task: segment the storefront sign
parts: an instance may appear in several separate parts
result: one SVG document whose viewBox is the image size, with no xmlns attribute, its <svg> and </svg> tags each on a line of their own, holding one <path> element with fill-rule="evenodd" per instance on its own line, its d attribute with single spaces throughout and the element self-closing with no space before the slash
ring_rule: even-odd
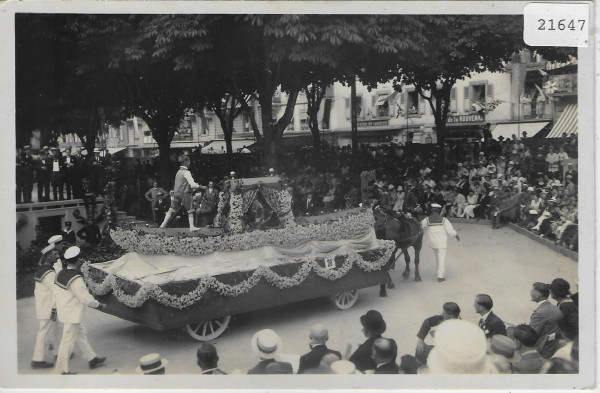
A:
<svg viewBox="0 0 600 393">
<path fill-rule="evenodd" d="M 357 127 L 366 127 L 381 126 L 385 126 L 389 125 L 389 119 L 383 119 L 381 120 L 373 120 L 357 121 Z"/>
<path fill-rule="evenodd" d="M 460 123 L 471 123 L 484 122 L 484 118 L 483 115 L 479 114 L 471 114 L 467 115 L 457 115 L 453 116 L 449 115 L 447 120 L 447 124 Z"/>
</svg>

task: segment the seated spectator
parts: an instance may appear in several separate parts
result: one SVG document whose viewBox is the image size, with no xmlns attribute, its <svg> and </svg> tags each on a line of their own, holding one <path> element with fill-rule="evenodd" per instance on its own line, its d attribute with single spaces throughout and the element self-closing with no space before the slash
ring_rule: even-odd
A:
<svg viewBox="0 0 600 393">
<path fill-rule="evenodd" d="M 548 297 L 550 293 L 550 285 L 539 282 L 533 284 L 531 291 L 531 300 L 539 305 L 531 316 L 529 325 L 535 330 L 538 336 L 538 340 L 535 346 L 539 353 L 547 359 L 551 357 L 558 348 L 560 335 L 558 322 L 564 318 L 562 313 L 559 308 L 548 301 Z"/>
<path fill-rule="evenodd" d="M 434 345 L 426 344 L 425 340 L 429 335 L 434 336 L 435 328 L 444 321 L 450 319 L 456 319 L 460 318 L 460 308 L 455 302 L 448 302 L 444 303 L 441 315 L 436 315 L 425 319 L 422 324 L 420 329 L 417 335 L 418 339 L 415 356 L 422 366 L 427 363 L 427 358 Z"/>
<path fill-rule="evenodd" d="M 303 370 L 303 374 L 331 374 L 332 372 L 331 368 L 331 364 L 336 361 L 341 360 L 341 356 L 333 352 L 329 352 L 322 357 L 320 362 L 318 366 L 313 368 Z"/>
<path fill-rule="evenodd" d="M 209 343 L 202 343 L 197 352 L 197 365 L 201 368 L 202 372 L 201 374 L 212 375 L 222 375 L 227 374 L 218 368 L 218 362 L 219 358 L 215 346 Z"/>
<path fill-rule="evenodd" d="M 418 364 L 417 360 L 414 356 L 410 355 L 403 355 L 401 358 L 400 366 L 399 366 L 401 375 L 402 374 L 417 374 L 418 370 Z"/>
<path fill-rule="evenodd" d="M 254 334 L 251 340 L 251 347 L 254 353 L 259 357 L 259 361 L 256 366 L 249 370 L 247 374 L 267 374 L 267 370 L 266 367 L 271 363 L 277 362 L 276 358 L 279 358 L 282 348 L 281 338 L 271 329 L 263 329 Z M 291 369 L 291 364 L 287 363 L 289 366 Z"/>
<path fill-rule="evenodd" d="M 340 360 L 333 362 L 330 367 L 333 374 L 360 374 L 362 373 L 358 370 L 357 370 L 355 365 L 353 362 L 345 360 Z"/>
<path fill-rule="evenodd" d="M 491 338 L 489 348 L 489 355 L 499 373 L 506 374 L 512 374 L 512 364 L 520 361 L 521 357 L 515 341 L 511 338 L 504 335 L 496 335 Z"/>
<path fill-rule="evenodd" d="M 518 374 L 538 374 L 546 361 L 535 348 L 538 336 L 534 329 L 524 323 L 509 330 L 509 336 L 513 338 L 517 344 L 521 356 L 521 360 L 512 364 L 513 373 Z"/>
<path fill-rule="evenodd" d="M 360 321 L 363 327 L 362 331 L 367 339 L 364 343 L 359 346 L 356 350 L 349 358 L 350 361 L 355 364 L 357 370 L 363 372 L 367 370 L 373 370 L 377 366 L 371 356 L 372 356 L 373 345 L 376 339 L 381 338 L 381 334 L 385 332 L 386 328 L 386 324 L 381 314 L 375 310 L 369 310 L 365 315 L 360 316 Z"/>
<path fill-rule="evenodd" d="M 168 363 L 167 359 L 162 359 L 158 353 L 154 353 L 143 356 L 139 360 L 140 365 L 136 368 L 135 372 L 139 374 L 150 375 L 162 375 L 166 373 L 165 367 Z"/>
<path fill-rule="evenodd" d="M 309 347 L 311 348 L 311 351 L 301 356 L 299 364 L 298 375 L 309 369 L 318 367 L 324 355 L 328 353 L 334 353 L 341 359 L 341 354 L 337 351 L 327 348 L 326 343 L 329 338 L 327 328 L 321 324 L 317 324 L 311 328 L 309 337 L 310 339 Z"/>
<path fill-rule="evenodd" d="M 578 316 L 578 308 L 569 297 L 570 291 L 569 293 L 570 286 L 568 282 L 561 278 L 555 278 L 550 285 L 550 297 L 556 301 L 558 307 L 564 316 L 562 322 L 564 328 L 561 329 L 567 339 L 571 340 L 579 333 Z"/>
<path fill-rule="evenodd" d="M 393 339 L 379 338 L 373 342 L 373 348 L 372 357 L 376 365 L 374 372 L 374 374 L 399 374 L 399 368 L 395 361 L 397 354 L 397 347 L 396 343 Z"/>
<path fill-rule="evenodd" d="M 293 370 L 291 364 L 284 362 L 277 362 L 277 361 L 268 364 L 265 369 L 265 374 L 293 374 Z"/>
<path fill-rule="evenodd" d="M 476 325 L 464 320 L 453 319 L 442 322 L 436 332 L 436 346 L 432 349 L 427 361 L 427 365 L 419 373 L 440 374 L 489 374 L 497 372 L 491 360 L 487 355 L 487 342 L 484 334 Z"/>
<path fill-rule="evenodd" d="M 464 206 L 463 213 L 464 217 L 468 219 L 475 218 L 474 210 L 478 205 L 478 197 L 473 189 L 470 189 L 468 195 L 466 199 L 466 205 Z"/>
<path fill-rule="evenodd" d="M 490 296 L 486 294 L 478 294 L 475 298 L 474 308 L 475 306 L 475 312 L 481 315 L 478 326 L 484 331 L 486 338 L 490 338 L 495 335 L 506 335 L 506 327 L 502 320 L 494 314 L 491 310 L 493 306 L 493 302 Z"/>
</svg>

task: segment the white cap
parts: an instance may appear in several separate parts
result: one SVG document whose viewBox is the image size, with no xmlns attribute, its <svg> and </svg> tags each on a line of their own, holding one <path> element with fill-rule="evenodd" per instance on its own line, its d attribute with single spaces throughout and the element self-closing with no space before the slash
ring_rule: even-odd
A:
<svg viewBox="0 0 600 393">
<path fill-rule="evenodd" d="M 431 208 L 440 208 L 440 210 L 442 206 L 436 203 L 432 203 L 431 206 Z"/>
<path fill-rule="evenodd" d="M 77 257 L 80 253 L 80 248 L 77 246 L 72 246 L 67 249 L 64 254 L 64 258 L 67 260 Z"/>
<path fill-rule="evenodd" d="M 41 253 L 44 255 L 53 249 L 54 249 L 54 244 L 51 244 L 47 246 L 41 250 Z"/>
<path fill-rule="evenodd" d="M 63 239 L 62 235 L 55 235 L 51 237 L 50 237 L 48 241 L 48 244 L 52 244 L 53 245 L 57 243 L 62 241 Z"/>
</svg>

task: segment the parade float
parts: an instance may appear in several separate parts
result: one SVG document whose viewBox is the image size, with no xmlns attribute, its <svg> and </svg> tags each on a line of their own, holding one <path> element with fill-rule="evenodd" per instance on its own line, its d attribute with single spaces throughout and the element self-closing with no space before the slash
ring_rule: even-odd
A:
<svg viewBox="0 0 600 393">
<path fill-rule="evenodd" d="M 388 263 L 394 249 L 394 242 L 375 239 L 373 214 L 370 208 L 358 208 L 298 219 L 293 218 L 291 193 L 277 176 L 261 178 L 227 180 L 220 195 L 214 227 L 191 233 L 186 229 L 161 229 L 122 225 L 111 230 L 111 238 L 128 253 L 117 259 L 83 266 L 82 273 L 91 292 L 108 306 L 104 312 L 159 330 L 163 330 L 185 326 L 190 336 L 199 341 L 213 340 L 225 331 L 232 315 L 320 297 L 330 297 L 339 309 L 351 308 L 357 300 L 359 289 L 389 282 Z"/>
</svg>

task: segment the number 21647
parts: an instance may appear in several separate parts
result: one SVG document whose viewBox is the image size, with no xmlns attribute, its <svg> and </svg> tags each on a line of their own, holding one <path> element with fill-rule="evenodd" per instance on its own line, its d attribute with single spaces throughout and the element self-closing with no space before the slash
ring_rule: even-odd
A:
<svg viewBox="0 0 600 393">
<path fill-rule="evenodd" d="M 584 28 L 586 20 L 582 19 L 577 20 L 573 19 L 570 20 L 564 19 L 557 20 L 553 19 L 538 19 L 539 24 L 537 30 L 551 30 L 549 31 L 558 30 L 562 31 L 565 30 L 569 30 L 573 31 L 577 30 L 582 31 Z"/>
</svg>

